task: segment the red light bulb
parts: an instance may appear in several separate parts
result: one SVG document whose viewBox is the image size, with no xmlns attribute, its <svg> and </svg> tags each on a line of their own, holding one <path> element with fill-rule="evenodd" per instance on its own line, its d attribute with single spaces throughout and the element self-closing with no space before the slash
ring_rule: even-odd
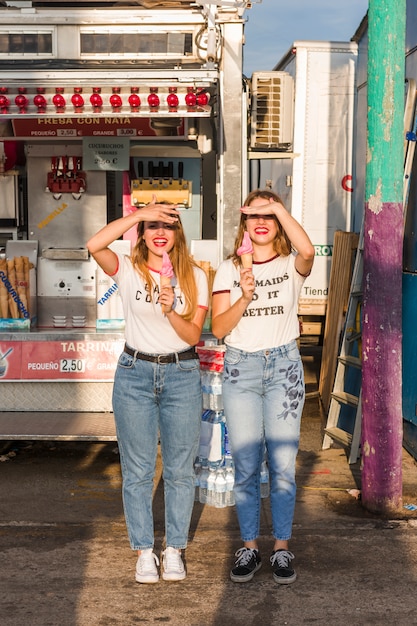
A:
<svg viewBox="0 0 417 626">
<path fill-rule="evenodd" d="M 78 93 L 73 93 L 75 94 L 71 97 L 71 101 L 74 107 L 78 109 L 83 107 L 84 105 L 84 100 L 82 96 Z"/>
<path fill-rule="evenodd" d="M 115 93 L 111 95 L 109 100 L 112 107 L 117 109 L 121 108 L 123 101 L 122 103 L 122 98 L 117 94 Z"/>
<path fill-rule="evenodd" d="M 46 98 L 44 97 L 39 94 L 33 98 L 33 103 L 38 109 L 42 109 L 46 108 Z"/>
<path fill-rule="evenodd" d="M 61 93 L 57 93 L 53 96 L 52 101 L 54 105 L 57 109 L 61 109 L 65 108 L 66 104 L 65 98 L 63 97 Z"/>
<path fill-rule="evenodd" d="M 25 108 L 26 108 L 28 104 L 28 100 L 26 96 L 20 94 L 16 96 L 15 101 L 16 104 L 20 109 Z"/>
<path fill-rule="evenodd" d="M 195 107 L 197 102 L 197 99 L 196 94 L 191 91 L 189 91 L 185 96 L 185 102 L 188 107 Z"/>
<path fill-rule="evenodd" d="M 9 99 L 6 96 L 2 95 L 0 97 L 0 106 L 1 108 L 5 108 L 9 107 L 10 103 Z"/>
<path fill-rule="evenodd" d="M 135 93 L 133 93 L 129 96 L 128 100 L 129 104 L 131 107 L 132 108 L 139 108 L 141 104 L 140 96 Z"/>
<path fill-rule="evenodd" d="M 148 103 L 151 108 L 155 108 L 159 106 L 160 105 L 160 101 L 159 96 L 155 93 L 150 93 L 147 99 L 148 101 Z"/>
<path fill-rule="evenodd" d="M 176 93 L 169 93 L 167 97 L 167 103 L 170 108 L 175 108 L 178 106 L 179 102 L 179 101 L 178 97 Z"/>
<path fill-rule="evenodd" d="M 103 101 L 101 96 L 99 93 L 95 92 L 90 97 L 90 101 L 92 105 L 94 108 L 98 108 L 102 107 L 103 103 Z"/>
<path fill-rule="evenodd" d="M 209 100 L 207 93 L 202 91 L 203 92 L 198 93 L 197 96 L 197 104 L 200 106 L 204 106 L 208 104 L 208 98 Z"/>
</svg>

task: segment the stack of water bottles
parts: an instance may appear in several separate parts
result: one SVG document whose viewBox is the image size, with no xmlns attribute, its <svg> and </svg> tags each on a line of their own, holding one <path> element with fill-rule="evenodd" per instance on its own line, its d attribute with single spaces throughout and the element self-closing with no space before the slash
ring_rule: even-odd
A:
<svg viewBox="0 0 417 626">
<path fill-rule="evenodd" d="M 197 347 L 199 353 L 203 399 L 203 409 L 200 439 L 199 454 L 195 462 L 195 481 L 196 491 L 195 500 L 201 503 L 220 508 L 231 506 L 235 504 L 233 488 L 234 484 L 234 465 L 229 443 L 226 421 L 223 408 L 222 385 L 222 376 L 225 347 L 216 345 L 210 346 Z M 264 459 L 261 472 L 261 497 L 269 497 L 269 477 L 266 459 Z"/>
</svg>

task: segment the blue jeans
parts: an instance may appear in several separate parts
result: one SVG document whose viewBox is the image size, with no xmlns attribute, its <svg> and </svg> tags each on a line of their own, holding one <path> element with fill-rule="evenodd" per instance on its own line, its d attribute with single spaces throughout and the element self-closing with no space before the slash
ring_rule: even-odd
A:
<svg viewBox="0 0 417 626">
<path fill-rule="evenodd" d="M 223 381 L 223 401 L 232 454 L 235 466 L 235 499 L 242 540 L 247 542 L 257 539 L 260 531 L 260 470 L 266 444 L 270 480 L 270 498 L 273 536 L 279 540 L 288 540 L 291 536 L 296 494 L 295 465 L 299 442 L 301 416 L 305 398 L 304 375 L 302 363 L 297 344 L 295 340 L 288 345 L 252 353 L 226 347 Z"/>
<path fill-rule="evenodd" d="M 153 485 L 159 436 L 163 463 L 166 545 L 179 549 L 186 547 L 195 494 L 193 463 L 198 452 L 202 407 L 202 398 L 199 365 L 199 361 L 195 359 L 179 361 L 169 364 L 159 364 L 136 359 L 123 352 L 119 358 L 113 389 L 113 407 L 120 453 L 123 482 L 123 503 L 130 544 L 135 551 L 154 547 L 154 530 L 152 506 Z"/>
</svg>

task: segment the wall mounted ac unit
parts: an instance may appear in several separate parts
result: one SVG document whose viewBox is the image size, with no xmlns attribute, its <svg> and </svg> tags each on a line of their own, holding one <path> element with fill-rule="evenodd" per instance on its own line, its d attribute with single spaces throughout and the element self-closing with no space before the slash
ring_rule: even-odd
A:
<svg viewBox="0 0 417 626">
<path fill-rule="evenodd" d="M 256 72 L 252 74 L 251 83 L 252 90 L 251 97 L 250 142 L 250 148 L 254 150 L 285 151 L 291 149 L 293 138 L 294 94 L 294 81 L 292 76 L 286 72 L 276 71 Z"/>
</svg>

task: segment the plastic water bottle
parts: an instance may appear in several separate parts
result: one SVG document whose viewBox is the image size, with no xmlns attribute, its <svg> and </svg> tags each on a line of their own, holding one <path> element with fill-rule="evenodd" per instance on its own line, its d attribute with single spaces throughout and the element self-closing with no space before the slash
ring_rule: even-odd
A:
<svg viewBox="0 0 417 626">
<path fill-rule="evenodd" d="M 217 469 L 222 464 L 224 451 L 223 445 L 224 445 L 224 411 L 210 411 L 209 421 L 211 425 L 211 436 L 209 446 L 208 459 L 209 465 Z"/>
<path fill-rule="evenodd" d="M 216 470 L 213 466 L 209 466 L 209 473 L 207 481 L 207 493 L 206 504 L 211 506 L 215 506 L 215 490 L 216 474 Z"/>
<path fill-rule="evenodd" d="M 206 370 L 201 370 L 201 379 L 203 399 L 203 409 L 208 409 L 216 411 L 223 409 L 222 384 L 222 374 L 221 372 Z"/>
<path fill-rule="evenodd" d="M 219 468 L 216 473 L 215 488 L 215 495 L 214 504 L 216 508 L 224 508 L 226 505 L 226 481 L 225 474 L 222 468 Z"/>
<path fill-rule="evenodd" d="M 210 409 L 210 404 L 209 395 L 210 391 L 209 380 L 209 371 L 202 369 L 200 373 L 201 379 L 201 383 L 203 402 L 203 409 L 206 410 Z"/>
<path fill-rule="evenodd" d="M 209 400 L 211 409 L 218 411 L 223 409 L 222 382 L 222 373 L 215 371 L 209 371 L 209 392 L 210 396 Z"/>
<path fill-rule="evenodd" d="M 233 489 L 234 487 L 234 471 L 232 466 L 226 467 L 225 479 L 226 483 L 225 506 L 234 506 L 235 502 L 235 498 Z"/>
<path fill-rule="evenodd" d="M 198 460 L 195 462 L 194 469 L 194 473 L 195 481 L 194 479 L 195 487 L 195 501 L 199 503 L 200 495 L 199 493 L 200 489 L 200 481 L 201 469 L 201 465 Z"/>
<path fill-rule="evenodd" d="M 261 498 L 267 498 L 269 495 L 269 473 L 267 463 L 265 459 L 264 459 L 261 466 L 260 479 L 260 486 Z"/>
<path fill-rule="evenodd" d="M 209 466 L 205 465 L 201 468 L 200 480 L 199 491 L 199 499 L 200 503 L 205 504 L 207 501 L 207 483 L 209 472 L 208 467 Z"/>
</svg>

